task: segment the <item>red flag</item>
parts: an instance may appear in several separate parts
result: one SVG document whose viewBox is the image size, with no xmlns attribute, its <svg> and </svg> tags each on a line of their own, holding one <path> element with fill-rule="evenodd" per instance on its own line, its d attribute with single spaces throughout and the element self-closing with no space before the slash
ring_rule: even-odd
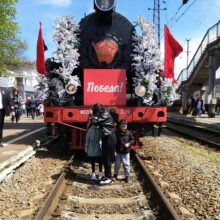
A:
<svg viewBox="0 0 220 220">
<path fill-rule="evenodd" d="M 164 25 L 165 43 L 165 64 L 164 70 L 165 68 L 165 72 L 164 74 L 165 78 L 172 78 L 174 82 L 175 81 L 174 76 L 174 61 L 175 59 L 183 50 L 182 46 L 177 42 L 171 34 L 167 26 L 165 25 Z"/>
<path fill-rule="evenodd" d="M 36 66 L 38 73 L 45 75 L 46 75 L 45 61 L 44 54 L 44 48 L 45 48 L 42 32 L 42 25 L 40 21 L 40 27 L 38 36 L 37 45 L 37 53 L 36 62 Z"/>
</svg>

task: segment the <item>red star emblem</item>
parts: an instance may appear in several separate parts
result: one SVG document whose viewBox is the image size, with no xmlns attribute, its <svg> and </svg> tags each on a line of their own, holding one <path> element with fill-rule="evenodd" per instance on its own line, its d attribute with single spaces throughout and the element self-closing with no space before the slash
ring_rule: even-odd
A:
<svg viewBox="0 0 220 220">
<path fill-rule="evenodd" d="M 99 62 L 106 62 L 104 63 L 109 64 L 113 62 L 116 52 L 117 54 L 118 48 L 118 44 L 112 40 L 108 39 L 106 39 L 104 40 L 99 42 L 94 45 L 93 45 L 95 49 Z"/>
</svg>

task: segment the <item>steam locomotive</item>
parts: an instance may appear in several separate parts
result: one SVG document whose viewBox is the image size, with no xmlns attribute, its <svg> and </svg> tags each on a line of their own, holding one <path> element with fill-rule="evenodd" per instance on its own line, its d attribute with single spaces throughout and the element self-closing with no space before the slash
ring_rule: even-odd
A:
<svg viewBox="0 0 220 220">
<path fill-rule="evenodd" d="M 71 86 L 66 88 L 68 94 L 75 93 L 74 105 L 70 102 L 62 106 L 49 106 L 45 107 L 44 121 L 52 128 L 52 134 L 58 128 L 65 131 L 62 133 L 69 136 L 71 149 L 82 149 L 84 144 L 84 138 L 91 107 L 93 104 L 98 103 L 102 104 L 118 115 L 118 120 L 126 119 L 129 123 L 143 125 L 150 123 L 161 123 L 166 121 L 167 112 L 166 107 L 148 107 L 141 104 L 138 97 L 135 93 L 135 89 L 132 82 L 134 75 L 134 71 L 132 68 L 132 59 L 133 47 L 132 45 L 133 41 L 132 37 L 135 31 L 134 27 L 128 19 L 115 11 L 116 0 L 94 0 L 94 6 L 95 12 L 88 15 L 81 19 L 79 24 L 80 30 L 79 67 L 74 72 L 78 75 L 82 85 L 77 91 Z M 47 69 L 49 74 L 53 68 L 50 62 Z M 60 64 L 56 64 L 58 69 Z M 139 133 L 137 130 L 137 140 Z"/>
</svg>

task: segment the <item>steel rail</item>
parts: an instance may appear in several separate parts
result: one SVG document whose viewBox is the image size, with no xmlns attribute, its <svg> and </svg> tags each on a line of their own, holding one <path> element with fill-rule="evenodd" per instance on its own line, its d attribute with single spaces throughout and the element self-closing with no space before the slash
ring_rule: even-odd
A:
<svg viewBox="0 0 220 220">
<path fill-rule="evenodd" d="M 167 124 L 167 128 L 180 134 L 196 140 L 204 144 L 208 144 L 211 147 L 213 147 L 219 150 L 220 148 L 220 144 L 219 142 L 215 142 L 212 140 L 216 137 L 219 137 L 219 132 L 211 131 L 210 129 L 195 127 L 195 125 L 188 125 L 178 122 L 173 122 L 169 120 Z M 178 126 L 181 127 L 189 128 L 193 130 L 198 133 L 194 134 L 192 131 L 188 131 L 188 132 L 184 129 L 177 128 Z M 202 134 L 200 138 L 199 135 L 199 134 Z M 211 135 L 213 136 L 211 137 L 207 137 Z M 174 123 L 176 124 L 172 126 L 171 124 L 175 124 Z M 205 131 L 205 135 L 204 133 Z"/>
<path fill-rule="evenodd" d="M 54 206 L 53 202 L 56 198 L 58 200 L 59 197 L 62 193 L 65 186 L 65 177 L 67 172 L 66 170 L 73 161 L 74 157 L 74 155 L 72 155 L 70 159 L 64 166 L 64 168 L 60 176 L 57 181 L 52 190 L 43 204 L 42 208 L 41 208 L 36 217 L 35 220 L 47 220 L 51 215 L 56 207 Z"/>
<path fill-rule="evenodd" d="M 61 135 L 59 133 L 58 135 L 49 137 L 47 140 L 42 140 L 44 141 L 39 140 L 35 140 L 36 146 L 37 147 L 43 146 L 47 146 L 51 144 L 58 139 Z"/>
<path fill-rule="evenodd" d="M 180 217 L 175 210 L 160 188 L 152 176 L 146 168 L 142 161 L 138 155 L 135 151 L 133 151 L 133 155 L 137 163 L 142 170 L 145 175 L 145 179 L 147 180 L 149 188 L 153 193 L 155 196 L 155 201 L 156 199 L 162 209 L 162 212 L 164 219 L 174 220 L 178 220 L 182 219 Z"/>
<path fill-rule="evenodd" d="M 180 218 L 169 201 L 163 193 L 162 191 L 157 184 L 137 154 L 133 150 L 134 157 L 139 167 L 141 167 L 141 168 L 145 175 L 145 177 L 144 177 L 147 181 L 151 191 L 156 196 L 155 199 L 158 203 L 161 208 L 164 219 L 175 220 L 180 220 Z M 72 162 L 74 158 L 74 156 L 72 156 L 68 163 L 64 166 L 64 170 L 57 181 L 52 190 L 43 204 L 42 208 L 41 208 L 36 217 L 35 220 L 45 220 L 50 218 L 56 207 L 56 201 L 55 204 L 53 200 L 58 201 L 64 189 L 65 185 L 65 178 L 67 171 L 66 171 L 69 166 Z"/>
</svg>

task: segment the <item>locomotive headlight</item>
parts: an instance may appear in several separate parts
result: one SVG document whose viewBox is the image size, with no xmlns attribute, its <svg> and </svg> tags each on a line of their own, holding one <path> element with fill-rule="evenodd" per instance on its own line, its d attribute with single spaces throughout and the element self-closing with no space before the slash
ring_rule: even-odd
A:
<svg viewBox="0 0 220 220">
<path fill-rule="evenodd" d="M 115 0 L 93 0 L 95 1 L 95 5 L 97 8 L 98 9 L 105 12 L 107 11 L 111 11 L 115 6 Z"/>
<path fill-rule="evenodd" d="M 140 85 L 140 86 L 135 87 L 135 94 L 140 97 L 143 97 L 146 93 L 146 88 L 144 86 Z"/>
<path fill-rule="evenodd" d="M 77 87 L 74 85 L 70 83 L 70 84 L 67 85 L 65 90 L 66 90 L 67 93 L 71 95 L 75 94 L 77 90 Z"/>
</svg>

